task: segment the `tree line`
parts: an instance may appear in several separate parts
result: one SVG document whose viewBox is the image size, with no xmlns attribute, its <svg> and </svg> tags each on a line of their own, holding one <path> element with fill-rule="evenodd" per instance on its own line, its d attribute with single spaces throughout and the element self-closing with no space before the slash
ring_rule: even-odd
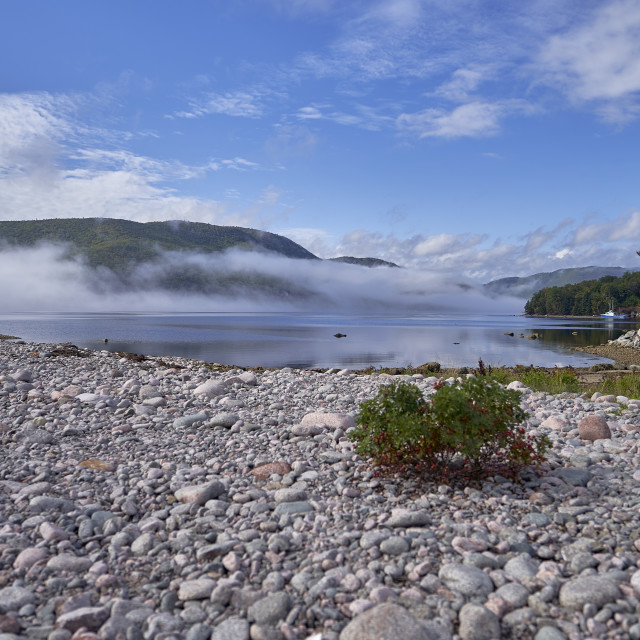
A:
<svg viewBox="0 0 640 640">
<path fill-rule="evenodd" d="M 628 311 L 640 306 L 640 272 L 627 272 L 622 277 L 606 276 L 597 280 L 593 280 L 557 287 L 544 288 L 535 293 L 525 304 L 525 315 L 598 315 L 609 310 L 612 304 L 614 308 Z"/>
</svg>

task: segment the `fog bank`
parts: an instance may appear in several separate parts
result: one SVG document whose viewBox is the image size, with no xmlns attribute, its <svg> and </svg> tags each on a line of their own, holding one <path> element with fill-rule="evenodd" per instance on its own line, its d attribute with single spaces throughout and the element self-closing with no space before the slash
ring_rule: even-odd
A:
<svg viewBox="0 0 640 640">
<path fill-rule="evenodd" d="M 0 298 L 3 311 L 53 312 L 59 311 L 122 312 L 311 311 L 377 313 L 401 313 L 406 312 L 439 313 L 453 312 L 522 314 L 523 301 L 509 297 L 499 299 L 487 297 L 478 286 L 462 279 L 408 269 L 370 268 L 330 261 L 296 260 L 275 255 L 234 249 L 221 253 L 165 252 L 159 260 L 141 265 L 123 275 L 104 268 L 90 268 L 82 258 L 67 259 L 64 246 L 42 245 L 35 248 L 4 248 L 0 253 Z"/>
</svg>

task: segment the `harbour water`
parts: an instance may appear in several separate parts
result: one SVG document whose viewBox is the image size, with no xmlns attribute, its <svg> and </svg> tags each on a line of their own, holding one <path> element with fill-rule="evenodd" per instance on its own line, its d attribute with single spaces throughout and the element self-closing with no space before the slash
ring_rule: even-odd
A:
<svg viewBox="0 0 640 640">
<path fill-rule="evenodd" d="M 522 364 L 540 366 L 587 366 L 605 359 L 570 350 L 576 346 L 598 345 L 640 325 L 637 321 L 614 322 L 597 318 L 556 319 L 501 315 L 434 314 L 424 315 L 372 315 L 293 313 L 187 313 L 183 314 L 70 313 L 0 313 L 0 333 L 17 336 L 27 341 L 42 342 L 70 342 L 80 347 L 162 356 L 172 355 L 225 364 L 244 366 L 311 368 L 333 367 L 359 369 L 367 367 L 403 367 L 436 360 L 446 367 L 476 366 L 479 359 L 494 366 Z M 539 339 L 527 339 L 533 333 L 539 334 Z M 337 339 L 333 334 L 347 334 Z"/>
</svg>

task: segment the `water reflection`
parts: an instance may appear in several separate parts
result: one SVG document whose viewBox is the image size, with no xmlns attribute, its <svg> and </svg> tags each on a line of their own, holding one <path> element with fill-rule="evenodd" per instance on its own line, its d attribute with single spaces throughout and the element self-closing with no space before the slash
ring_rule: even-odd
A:
<svg viewBox="0 0 640 640">
<path fill-rule="evenodd" d="M 593 319 L 533 319 L 516 316 L 431 315 L 427 316 L 373 316 L 326 314 L 220 314 L 0 314 L 0 333 L 18 335 L 29 342 L 68 342 L 98 350 L 125 351 L 159 356 L 174 355 L 226 364 L 273 367 L 292 366 L 297 368 L 336 367 L 363 368 L 370 366 L 402 367 L 434 360 L 445 366 L 476 366 L 479 359 L 494 366 L 519 364 L 541 366 L 585 366 L 605 359 L 571 351 L 572 347 L 602 344 L 639 325 L 636 321 L 615 323 Z M 542 339 L 530 340 L 525 336 L 538 333 Z M 347 338 L 335 339 L 334 333 L 345 333 Z"/>
</svg>

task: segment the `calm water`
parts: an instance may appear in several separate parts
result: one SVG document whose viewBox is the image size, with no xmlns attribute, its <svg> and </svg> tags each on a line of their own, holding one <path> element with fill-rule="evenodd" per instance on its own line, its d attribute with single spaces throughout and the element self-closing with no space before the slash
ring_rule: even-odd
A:
<svg viewBox="0 0 640 640">
<path fill-rule="evenodd" d="M 184 314 L 0 313 L 0 333 L 18 336 L 27 341 L 44 342 L 71 342 L 81 347 L 133 352 L 148 355 L 173 355 L 226 364 L 273 367 L 290 366 L 295 368 L 393 366 L 419 365 L 427 361 L 438 361 L 444 366 L 476 366 L 479 359 L 491 365 L 587 366 L 603 359 L 571 351 L 570 347 L 602 344 L 639 325 L 636 321 L 611 321 L 596 319 L 532 319 L 515 316 L 434 315 L 412 316 L 353 315 L 296 313 L 291 314 L 221 313 Z M 542 336 L 541 341 L 519 338 L 535 332 Z M 334 333 L 348 334 L 346 338 L 336 339 Z M 515 332 L 515 337 L 506 336 L 505 332 Z"/>
</svg>

